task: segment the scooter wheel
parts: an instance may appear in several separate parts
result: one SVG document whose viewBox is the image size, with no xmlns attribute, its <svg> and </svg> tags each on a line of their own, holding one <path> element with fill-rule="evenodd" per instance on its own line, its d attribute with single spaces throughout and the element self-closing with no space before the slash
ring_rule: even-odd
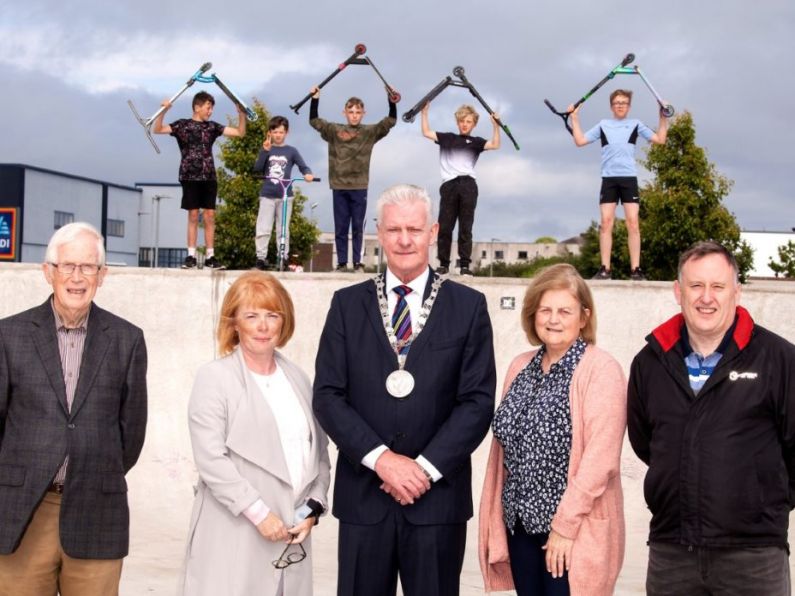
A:
<svg viewBox="0 0 795 596">
<path fill-rule="evenodd" d="M 366 52 L 366 45 L 362 43 L 360 43 L 355 46 L 355 54 L 360 55 L 365 54 Z"/>
<path fill-rule="evenodd" d="M 416 118 L 408 113 L 406 113 L 402 116 L 402 120 L 407 123 L 413 123 L 415 119 Z"/>
<path fill-rule="evenodd" d="M 464 67 L 460 66 L 455 66 L 452 72 L 454 76 L 459 77 L 460 77 L 465 74 L 465 71 Z"/>
<path fill-rule="evenodd" d="M 632 53 L 628 53 L 622 62 L 622 66 L 626 66 L 631 63 L 635 60 L 635 55 Z"/>
<path fill-rule="evenodd" d="M 401 99 L 401 97 L 400 93 L 396 92 L 391 92 L 393 93 L 389 93 L 389 100 L 393 103 L 399 103 Z"/>
<path fill-rule="evenodd" d="M 675 114 L 675 110 L 673 106 L 669 104 L 667 104 L 661 109 L 661 113 L 667 118 L 671 117 Z"/>
</svg>

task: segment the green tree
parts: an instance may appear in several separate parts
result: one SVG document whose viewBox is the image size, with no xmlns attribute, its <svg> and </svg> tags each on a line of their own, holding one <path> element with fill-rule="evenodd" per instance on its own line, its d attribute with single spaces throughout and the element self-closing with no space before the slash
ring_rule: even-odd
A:
<svg viewBox="0 0 795 596">
<path fill-rule="evenodd" d="M 772 257 L 769 261 L 768 266 L 777 276 L 782 275 L 787 278 L 795 278 L 795 242 L 789 240 L 786 245 L 779 246 L 777 250 L 779 261 L 775 261 Z"/>
<path fill-rule="evenodd" d="M 557 240 L 553 237 L 549 236 L 541 236 L 534 241 L 535 244 L 556 244 Z"/>
<path fill-rule="evenodd" d="M 231 269 L 247 269 L 253 266 L 256 256 L 254 239 L 261 179 L 255 178 L 253 167 L 265 136 L 270 116 L 263 104 L 255 100 L 252 108 L 258 115 L 257 121 L 248 121 L 246 136 L 225 139 L 221 145 L 220 159 L 224 166 L 217 170 L 219 195 L 223 200 L 217 211 L 216 246 L 219 259 Z M 307 199 L 298 188 L 294 188 L 294 200 L 290 226 L 290 254 L 297 255 L 297 262 L 307 262 L 320 233 L 317 227 L 303 215 L 303 207 Z M 275 233 L 273 234 L 268 254 L 270 263 L 276 263 Z"/>
<path fill-rule="evenodd" d="M 651 146 L 643 163 L 654 176 L 653 180 L 644 184 L 641 190 L 640 217 L 642 244 L 642 265 L 649 279 L 672 280 L 676 275 L 679 255 L 696 241 L 711 239 L 721 243 L 734 253 L 740 270 L 740 278 L 744 280 L 753 263 L 752 248 L 740 238 L 740 229 L 733 215 L 722 203 L 732 187 L 732 181 L 720 174 L 708 159 L 706 151 L 695 143 L 696 132 L 691 114 L 686 112 L 671 120 L 666 144 Z"/>
</svg>

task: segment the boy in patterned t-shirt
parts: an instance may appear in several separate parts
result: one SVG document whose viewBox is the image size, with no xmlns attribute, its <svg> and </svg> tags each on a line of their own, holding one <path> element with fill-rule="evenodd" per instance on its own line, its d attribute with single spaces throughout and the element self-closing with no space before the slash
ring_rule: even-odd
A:
<svg viewBox="0 0 795 596">
<path fill-rule="evenodd" d="M 481 152 L 485 150 L 497 150 L 500 146 L 500 128 L 497 122 L 498 114 L 491 115 L 493 131 L 491 140 L 470 136 L 480 117 L 472 106 L 463 105 L 454 113 L 460 134 L 435 132 L 429 126 L 428 114 L 430 103 L 426 103 L 421 112 L 422 133 L 427 138 L 436 142 L 440 147 L 440 164 L 443 183 L 440 188 L 439 227 L 437 247 L 437 255 L 440 265 L 435 271 L 442 275 L 449 273 L 452 235 L 456 223 L 458 219 L 458 250 L 461 275 L 473 275 L 470 269 L 472 246 L 472 229 L 478 194 L 478 189 L 474 172 L 474 167 Z"/>
<path fill-rule="evenodd" d="M 167 99 L 160 104 L 165 108 L 154 122 L 152 129 L 156 134 L 169 134 L 176 138 L 182 156 L 179 171 L 179 179 L 183 192 L 181 208 L 188 211 L 188 254 L 181 268 L 188 269 L 197 267 L 196 251 L 198 232 L 199 211 L 204 210 L 206 254 L 205 266 L 212 269 L 221 269 L 225 267 L 214 257 L 215 212 L 217 191 L 216 174 L 212 151 L 212 145 L 219 136 L 236 137 L 244 137 L 246 130 L 246 112 L 238 106 L 238 127 L 225 126 L 210 120 L 215 103 L 213 96 L 203 90 L 194 96 L 192 104 L 193 115 L 191 119 L 179 119 L 167 125 L 163 124 L 164 115 L 171 107 L 171 102 Z"/>
</svg>

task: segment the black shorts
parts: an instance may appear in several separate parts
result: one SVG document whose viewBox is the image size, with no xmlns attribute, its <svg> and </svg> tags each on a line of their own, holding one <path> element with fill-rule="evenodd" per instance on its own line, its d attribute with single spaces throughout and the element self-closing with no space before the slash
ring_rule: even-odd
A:
<svg viewBox="0 0 795 596">
<path fill-rule="evenodd" d="M 181 181 L 183 193 L 182 197 L 181 208 L 185 210 L 203 209 L 208 210 L 216 210 L 217 184 L 217 180 L 210 180 L 208 181 Z"/>
<path fill-rule="evenodd" d="M 638 182 L 636 177 L 606 177 L 602 179 L 602 184 L 600 192 L 600 204 L 609 203 L 619 203 L 623 204 L 630 203 L 639 203 L 639 189 Z"/>
</svg>

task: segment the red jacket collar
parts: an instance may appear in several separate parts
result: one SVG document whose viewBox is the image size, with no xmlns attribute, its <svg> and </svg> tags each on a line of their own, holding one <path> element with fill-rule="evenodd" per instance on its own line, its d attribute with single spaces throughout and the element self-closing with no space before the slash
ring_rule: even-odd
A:
<svg viewBox="0 0 795 596">
<path fill-rule="evenodd" d="M 665 352 L 674 347 L 681 338 L 681 329 L 684 324 L 684 318 L 681 313 L 674 316 L 653 330 L 652 334 Z M 740 306 L 736 306 L 737 322 L 734 330 L 733 339 L 740 350 L 744 349 L 749 342 L 752 335 L 754 324 L 753 320 L 747 310 Z"/>
</svg>

